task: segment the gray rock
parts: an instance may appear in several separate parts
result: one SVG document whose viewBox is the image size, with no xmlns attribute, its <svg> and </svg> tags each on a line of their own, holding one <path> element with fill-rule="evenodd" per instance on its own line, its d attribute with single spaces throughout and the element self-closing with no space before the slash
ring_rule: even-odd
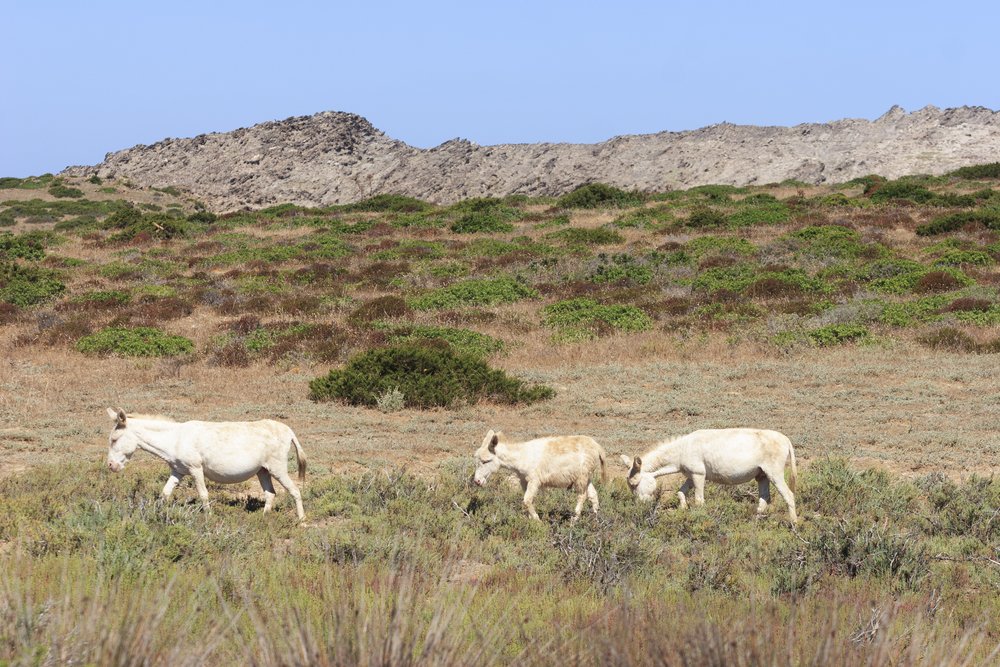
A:
<svg viewBox="0 0 1000 667">
<path fill-rule="evenodd" d="M 908 114 L 896 105 L 876 120 L 852 119 L 790 127 L 741 126 L 723 123 L 692 131 L 620 136 L 598 144 L 516 144 L 483 146 L 457 138 L 430 149 L 419 149 L 390 138 L 355 113 L 326 112 L 186 139 L 169 139 L 108 154 L 100 165 L 68 168 L 63 174 L 128 179 L 135 185 L 183 188 L 221 212 L 288 202 L 311 206 L 349 203 L 384 193 L 403 194 L 442 204 L 469 197 L 516 194 L 557 196 L 587 182 L 603 182 L 627 189 L 655 191 L 709 184 L 767 184 L 792 179 L 809 183 L 841 182 L 872 173 L 892 178 L 910 174 L 939 174 L 967 165 L 1000 161 L 1000 113 L 979 106 L 940 110 L 932 105 Z"/>
</svg>

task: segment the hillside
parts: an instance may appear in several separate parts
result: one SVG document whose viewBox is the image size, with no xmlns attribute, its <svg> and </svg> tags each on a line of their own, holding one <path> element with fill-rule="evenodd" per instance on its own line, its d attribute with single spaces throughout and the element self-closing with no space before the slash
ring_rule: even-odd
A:
<svg viewBox="0 0 1000 667">
<path fill-rule="evenodd" d="M 63 175 L 126 180 L 136 185 L 182 188 L 220 212 L 286 203 L 312 206 L 350 203 L 384 193 L 408 195 L 443 205 L 471 197 L 512 195 L 559 196 L 586 182 L 604 182 L 627 190 L 660 191 L 710 184 L 757 185 L 793 180 L 811 184 L 840 183 L 872 173 L 894 178 L 909 174 L 940 174 L 965 165 L 995 161 L 1000 153 L 1000 114 L 978 106 L 942 110 L 930 106 L 910 114 L 896 106 L 875 121 L 852 119 L 790 127 L 740 126 L 724 123 L 692 131 L 622 136 L 597 144 L 518 144 L 482 146 L 457 138 L 430 149 L 419 149 L 385 135 L 359 115 L 327 112 L 190 138 L 165 140 L 112 153 L 98 166 L 68 168 Z"/>
</svg>

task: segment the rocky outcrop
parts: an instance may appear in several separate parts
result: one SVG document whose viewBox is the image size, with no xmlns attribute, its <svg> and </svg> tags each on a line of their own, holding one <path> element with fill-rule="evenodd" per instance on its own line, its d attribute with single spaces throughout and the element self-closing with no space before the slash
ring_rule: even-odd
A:
<svg viewBox="0 0 1000 667">
<path fill-rule="evenodd" d="M 908 114 L 897 105 L 876 120 L 850 119 L 789 127 L 740 126 L 724 123 L 692 131 L 622 136 L 597 144 L 516 144 L 481 146 L 457 138 L 430 149 L 419 149 L 388 137 L 357 114 L 330 112 L 269 122 L 230 132 L 207 134 L 187 139 L 169 139 L 108 154 L 104 162 L 92 167 L 70 167 L 65 174 L 129 179 L 133 184 L 186 189 L 219 211 L 286 203 L 316 206 L 357 201 L 381 193 L 399 193 L 443 204 L 473 196 L 560 195 L 585 182 L 603 182 L 627 189 L 654 191 L 713 183 L 738 185 L 771 183 L 791 179 L 814 184 L 843 181 L 873 173 L 891 178 L 918 173 L 939 174 L 966 165 L 1000 161 L 1000 113 L 979 106 L 944 109 L 929 107 Z"/>
</svg>

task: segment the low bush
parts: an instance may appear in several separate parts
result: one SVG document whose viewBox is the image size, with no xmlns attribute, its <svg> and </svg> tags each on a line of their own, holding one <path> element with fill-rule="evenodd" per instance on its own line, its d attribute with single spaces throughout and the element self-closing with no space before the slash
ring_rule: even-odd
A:
<svg viewBox="0 0 1000 667">
<path fill-rule="evenodd" d="M 51 186 L 48 190 L 48 193 L 54 197 L 59 198 L 67 198 L 78 199 L 83 197 L 84 195 L 83 191 L 77 188 L 68 187 L 60 184 Z"/>
<path fill-rule="evenodd" d="M 917 340 L 931 349 L 958 352 L 977 352 L 980 348 L 979 343 L 965 332 L 953 327 L 946 326 L 918 335 Z"/>
<path fill-rule="evenodd" d="M 447 342 L 456 351 L 478 357 L 487 357 L 503 349 L 504 345 L 502 341 L 487 335 L 467 329 L 427 325 L 406 325 L 391 329 L 390 341 L 394 343 L 402 343 L 426 340 L 439 340 Z"/>
<path fill-rule="evenodd" d="M 472 279 L 434 290 L 410 299 L 410 306 L 418 310 L 426 310 L 467 306 L 489 306 L 510 303 L 539 296 L 536 290 L 510 277 L 501 277 L 493 279 Z"/>
<path fill-rule="evenodd" d="M 699 207 L 692 210 L 686 219 L 682 220 L 683 225 L 689 227 L 698 229 L 724 227 L 727 223 L 727 219 L 725 215 L 719 211 L 708 207 Z"/>
<path fill-rule="evenodd" d="M 56 272 L 34 266 L 23 266 L 12 262 L 0 261 L 0 302 L 10 303 L 22 307 L 30 306 L 42 302 L 62 293 L 66 289 Z"/>
<path fill-rule="evenodd" d="M 457 233 L 493 233 L 513 231 L 514 227 L 512 222 L 518 220 L 523 216 L 521 210 L 508 204 L 504 200 L 488 198 L 477 198 L 462 202 L 454 206 L 453 210 L 460 213 L 461 217 L 451 225 L 450 229 Z"/>
<path fill-rule="evenodd" d="M 638 262 L 633 256 L 626 254 L 617 254 L 609 257 L 603 255 L 599 257 L 597 266 L 593 269 L 588 278 L 592 282 L 600 284 L 619 283 L 642 285 L 648 284 L 653 279 L 653 272 L 651 268 Z"/>
<path fill-rule="evenodd" d="M 746 227 L 763 224 L 771 225 L 784 223 L 789 219 L 791 213 L 787 205 L 781 202 L 775 201 L 740 207 L 740 209 L 726 217 L 727 225 L 734 227 Z"/>
<path fill-rule="evenodd" d="M 353 405 L 376 406 L 380 398 L 394 390 L 402 392 L 406 407 L 424 409 L 484 401 L 514 404 L 530 403 L 549 398 L 555 393 L 549 388 L 539 385 L 529 387 L 520 380 L 508 376 L 502 370 L 492 369 L 480 358 L 454 350 L 450 345 L 438 346 L 410 343 L 367 351 L 353 357 L 343 369 L 331 370 L 329 375 L 311 380 L 309 396 L 313 401 L 341 400 Z"/>
<path fill-rule="evenodd" d="M 642 205 L 646 198 L 641 192 L 626 192 L 616 187 L 601 183 L 591 183 L 580 186 L 558 199 L 557 206 L 564 208 L 583 208 L 587 209 L 602 208 L 622 208 Z"/>
<path fill-rule="evenodd" d="M 1000 178 L 1000 162 L 982 164 L 963 167 L 950 172 L 946 175 L 950 177 L 974 180 L 979 179 L 989 179 Z"/>
<path fill-rule="evenodd" d="M 171 356 L 191 353 L 195 349 L 192 341 L 184 337 L 169 334 L 159 329 L 151 327 L 108 327 L 80 339 L 76 346 L 77 350 L 86 354 L 109 355 L 117 355 L 135 357 L 148 357 Z"/>
<path fill-rule="evenodd" d="M 635 332 L 649 329 L 652 325 L 652 319 L 641 309 L 634 306 L 621 304 L 604 305 L 584 296 L 547 305 L 542 311 L 544 325 L 570 331 L 593 332 L 596 326 L 598 334 L 602 325 L 612 331 L 625 332 Z"/>
<path fill-rule="evenodd" d="M 348 320 L 352 322 L 370 322 L 383 319 L 405 318 L 412 315 L 412 310 L 402 298 L 390 295 L 378 297 L 355 308 L 348 316 Z"/>
<path fill-rule="evenodd" d="M 993 230 L 1000 230 L 1000 210 L 994 209 L 984 209 L 976 211 L 954 213 L 934 218 L 929 222 L 916 228 L 916 233 L 921 236 L 928 236 L 942 234 L 959 230 L 968 225 L 980 225 Z"/>
<path fill-rule="evenodd" d="M 9 232 L 0 233 L 0 260 L 19 258 L 32 261 L 37 261 L 43 259 L 45 255 L 45 244 L 39 235 L 30 233 L 15 235 Z"/>
<path fill-rule="evenodd" d="M 810 330 L 807 335 L 813 344 L 824 347 L 868 339 L 870 335 L 868 328 L 858 324 L 834 324 Z"/>
<path fill-rule="evenodd" d="M 403 195 L 386 193 L 378 195 L 358 202 L 340 207 L 344 212 L 379 212 L 402 213 L 415 213 L 432 209 L 432 205 L 419 199 Z"/>
<path fill-rule="evenodd" d="M 907 201 L 920 204 L 933 201 L 936 195 L 924 186 L 914 182 L 900 179 L 900 180 L 883 182 L 871 192 L 866 192 L 873 202 Z"/>
</svg>

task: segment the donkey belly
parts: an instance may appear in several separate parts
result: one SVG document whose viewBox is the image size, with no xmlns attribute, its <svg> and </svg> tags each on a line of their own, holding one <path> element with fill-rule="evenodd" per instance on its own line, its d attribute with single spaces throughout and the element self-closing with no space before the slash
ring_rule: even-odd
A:
<svg viewBox="0 0 1000 667">
<path fill-rule="evenodd" d="M 247 468 L 239 468 L 235 469 L 229 468 L 221 470 L 205 468 L 204 471 L 205 477 L 213 482 L 226 484 L 243 482 L 255 476 L 262 466 L 257 465 L 251 469 Z"/>
</svg>

